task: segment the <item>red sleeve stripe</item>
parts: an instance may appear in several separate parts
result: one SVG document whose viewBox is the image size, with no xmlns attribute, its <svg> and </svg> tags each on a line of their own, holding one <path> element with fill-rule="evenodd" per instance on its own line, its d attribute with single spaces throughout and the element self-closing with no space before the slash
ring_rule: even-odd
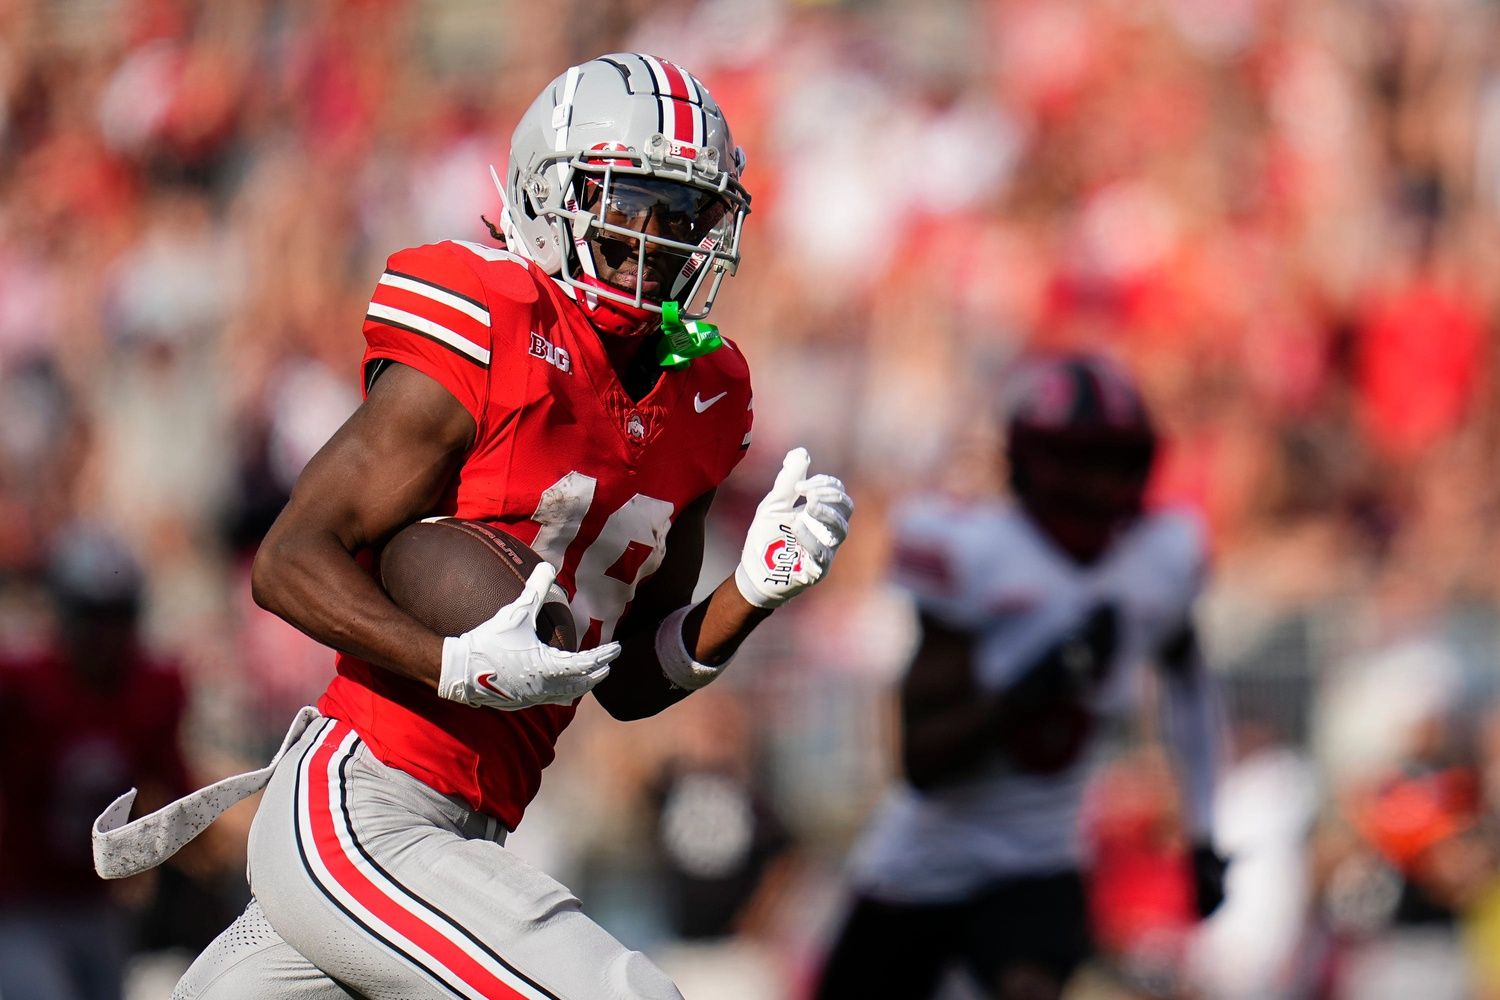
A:
<svg viewBox="0 0 1500 1000">
<path fill-rule="evenodd" d="M 367 319 L 413 333 L 441 344 L 482 366 L 489 366 L 491 352 L 457 333 L 425 317 L 378 302 L 371 302 L 368 308 Z"/>
<path fill-rule="evenodd" d="M 422 296 L 465 314 L 487 327 L 490 323 L 490 314 L 483 303 L 460 293 L 443 287 L 424 279 L 388 269 L 382 274 L 378 284 L 396 288 Z"/>
</svg>

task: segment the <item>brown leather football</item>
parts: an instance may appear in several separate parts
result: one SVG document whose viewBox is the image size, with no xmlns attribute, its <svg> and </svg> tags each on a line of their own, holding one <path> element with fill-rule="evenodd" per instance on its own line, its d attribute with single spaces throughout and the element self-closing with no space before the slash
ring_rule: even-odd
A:
<svg viewBox="0 0 1500 1000">
<path fill-rule="evenodd" d="M 530 547 L 498 527 L 481 521 L 438 517 L 411 524 L 395 535 L 382 551 L 379 562 L 379 581 L 396 605 L 439 634 L 455 637 L 474 628 L 520 596 L 531 571 L 542 559 Z M 551 647 L 572 651 L 577 649 L 577 633 L 564 591 L 555 583 L 537 618 L 537 635 Z"/>
</svg>

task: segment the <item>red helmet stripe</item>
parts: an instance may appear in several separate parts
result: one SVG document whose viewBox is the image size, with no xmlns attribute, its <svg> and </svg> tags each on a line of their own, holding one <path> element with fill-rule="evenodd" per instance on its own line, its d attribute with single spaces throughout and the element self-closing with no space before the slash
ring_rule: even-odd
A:
<svg viewBox="0 0 1500 1000">
<path fill-rule="evenodd" d="M 707 140 L 705 114 L 702 107 L 702 99 L 697 82 L 692 76 L 673 63 L 663 59 L 661 63 L 668 76 L 674 98 L 678 97 L 679 83 L 684 95 L 675 101 L 679 110 L 686 107 L 690 120 L 691 134 L 685 139 L 696 145 L 703 145 Z M 680 134 L 675 137 L 682 141 L 685 137 Z"/>
<path fill-rule="evenodd" d="M 700 141 L 695 138 L 695 117 L 690 86 L 682 70 L 668 61 L 646 56 L 658 83 L 664 104 L 664 111 L 668 111 L 672 132 L 671 138 L 681 142 L 696 144 Z"/>
</svg>

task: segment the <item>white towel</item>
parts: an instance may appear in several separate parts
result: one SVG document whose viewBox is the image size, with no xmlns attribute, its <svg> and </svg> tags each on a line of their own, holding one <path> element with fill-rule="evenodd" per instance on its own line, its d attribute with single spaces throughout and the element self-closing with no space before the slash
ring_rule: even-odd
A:
<svg viewBox="0 0 1500 1000">
<path fill-rule="evenodd" d="M 111 803 L 96 820 L 92 829 L 92 844 L 95 870 L 105 879 L 123 878 L 144 872 L 167 860 L 228 809 L 266 786 L 277 764 L 319 714 L 313 707 L 304 707 L 298 712 L 279 749 L 267 766 L 257 770 L 229 777 L 194 792 L 146 816 L 126 822 L 137 793 L 134 787 Z"/>
</svg>

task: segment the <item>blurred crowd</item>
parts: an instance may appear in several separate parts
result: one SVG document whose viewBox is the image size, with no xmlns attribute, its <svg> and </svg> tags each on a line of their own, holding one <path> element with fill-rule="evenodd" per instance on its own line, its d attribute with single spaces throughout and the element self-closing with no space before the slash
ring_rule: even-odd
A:
<svg viewBox="0 0 1500 1000">
<path fill-rule="evenodd" d="M 146 885 L 38 878 L 17 824 L 57 829 L 57 870 L 87 865 L 86 824 L 121 784 L 100 745 L 153 749 L 131 759 L 161 795 L 258 764 L 332 673 L 331 655 L 250 603 L 247 562 L 306 459 L 357 404 L 363 307 L 389 252 L 442 238 L 483 239 L 512 125 L 539 87 L 572 62 L 611 50 L 647 50 L 677 60 L 708 82 L 748 155 L 746 258 L 712 317 L 752 361 L 757 444 L 718 498 L 705 580 L 734 563 L 746 517 L 786 447 L 802 443 L 857 496 L 858 523 L 831 582 L 767 625 L 726 680 L 655 721 L 626 727 L 582 711 L 513 846 L 569 884 L 617 936 L 658 956 L 690 997 L 793 997 L 808 984 L 839 903 L 842 853 L 893 773 L 891 687 L 910 645 L 910 613 L 885 582 L 886 508 L 917 488 L 994 489 L 996 385 L 1026 348 L 1089 347 L 1122 358 L 1139 377 L 1169 442 L 1153 495 L 1202 509 L 1211 527 L 1216 569 L 1201 623 L 1229 699 L 1234 751 L 1220 801 L 1222 845 L 1236 860 L 1225 910 L 1194 929 L 1174 892 L 1173 809 L 1149 733 L 1121 748 L 1091 795 L 1090 832 L 1101 860 L 1093 905 L 1111 960 L 1078 989 L 1085 996 L 1500 998 L 1500 415 L 1493 380 L 1500 279 L 1500 8 L 1476 0 L 562 0 L 0 0 L 0 650 L 0 719 L 92 718 L 40 783 L 43 739 L 13 720 L 0 737 L 0 962 L 26 962 L 50 912 L 94 912 L 129 963 L 134 995 L 153 996 L 243 903 L 243 809 Z M 62 647 L 76 615 L 101 610 L 139 632 L 90 651 Z"/>
</svg>

